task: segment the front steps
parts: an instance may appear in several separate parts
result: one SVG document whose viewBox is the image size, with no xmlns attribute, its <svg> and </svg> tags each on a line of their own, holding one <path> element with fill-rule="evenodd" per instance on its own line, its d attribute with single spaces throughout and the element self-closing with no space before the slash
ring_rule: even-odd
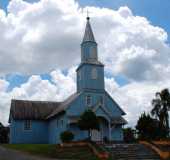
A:
<svg viewBox="0 0 170 160">
<path fill-rule="evenodd" d="M 160 157 L 151 149 L 141 144 L 111 144 L 109 145 L 105 145 L 106 149 L 110 152 L 114 160 L 160 160 Z"/>
</svg>

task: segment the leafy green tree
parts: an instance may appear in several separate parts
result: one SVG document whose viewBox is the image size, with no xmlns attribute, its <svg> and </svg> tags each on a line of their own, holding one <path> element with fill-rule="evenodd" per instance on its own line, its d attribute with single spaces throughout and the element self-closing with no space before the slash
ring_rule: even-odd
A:
<svg viewBox="0 0 170 160">
<path fill-rule="evenodd" d="M 89 109 L 85 111 L 80 117 L 79 122 L 78 120 L 78 125 L 81 130 L 87 130 L 88 132 L 88 137 L 90 141 L 91 139 L 91 134 L 90 134 L 93 129 L 99 130 L 99 123 L 98 119 L 96 115 L 92 110 Z"/>
<path fill-rule="evenodd" d="M 144 111 L 144 113 L 142 113 L 137 122 L 136 129 L 138 134 L 138 138 L 142 140 L 149 140 L 158 139 L 160 135 L 159 126 L 159 121 L 158 121 L 155 119 L 151 118 L 151 117 L 148 113 L 147 115 Z"/>
<path fill-rule="evenodd" d="M 128 128 L 124 128 L 123 130 L 124 140 L 126 143 L 130 143 L 135 142 L 136 138 L 135 140 L 135 130 L 129 127 Z"/>
<path fill-rule="evenodd" d="M 160 123 L 159 125 L 160 129 L 163 133 L 162 138 L 164 138 L 168 136 L 169 128 L 169 116 L 168 112 L 170 109 L 170 94 L 168 89 L 164 89 L 160 92 L 157 92 L 155 95 L 155 99 L 152 100 L 153 109 L 151 110 L 151 114 L 157 119 L 158 119 Z"/>
</svg>

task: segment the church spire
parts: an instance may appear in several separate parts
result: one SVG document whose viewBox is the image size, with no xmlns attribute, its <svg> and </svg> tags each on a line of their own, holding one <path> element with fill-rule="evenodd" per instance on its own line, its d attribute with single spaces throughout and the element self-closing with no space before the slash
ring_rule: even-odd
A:
<svg viewBox="0 0 170 160">
<path fill-rule="evenodd" d="M 95 40 L 92 30 L 90 23 L 90 18 L 91 17 L 87 16 L 87 21 L 84 35 L 83 40 L 83 42 L 90 42 L 88 41 L 92 42 L 95 42 Z"/>
</svg>

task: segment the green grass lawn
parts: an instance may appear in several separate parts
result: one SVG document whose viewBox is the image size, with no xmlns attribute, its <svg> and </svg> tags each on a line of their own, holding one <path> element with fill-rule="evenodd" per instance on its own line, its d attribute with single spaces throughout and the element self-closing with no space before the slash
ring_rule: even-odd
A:
<svg viewBox="0 0 170 160">
<path fill-rule="evenodd" d="M 89 148 L 85 146 L 79 147 L 60 147 L 59 145 L 41 144 L 4 144 L 3 146 L 7 148 L 13 149 L 25 152 L 30 154 L 37 155 L 50 158 L 68 159 L 86 160 L 98 160 L 98 159 L 92 152 Z"/>
</svg>

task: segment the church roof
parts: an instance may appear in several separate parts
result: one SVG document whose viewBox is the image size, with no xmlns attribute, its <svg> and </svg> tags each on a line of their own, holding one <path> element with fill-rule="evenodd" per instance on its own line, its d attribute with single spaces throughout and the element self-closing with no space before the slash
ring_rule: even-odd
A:
<svg viewBox="0 0 170 160">
<path fill-rule="evenodd" d="M 59 113 L 66 110 L 69 105 L 79 94 L 77 93 L 74 94 L 73 94 L 64 101 L 62 102 L 41 101 L 37 101 L 19 100 L 12 100 L 11 102 L 10 117 L 12 117 L 14 119 L 22 120 L 26 119 L 39 120 L 46 120 L 52 117 L 53 117 Z M 10 118 L 9 121 L 10 123 Z"/>
<path fill-rule="evenodd" d="M 47 119 L 50 118 L 54 117 L 56 115 L 62 111 L 65 111 L 69 106 L 80 94 L 81 93 L 75 93 L 73 94 L 69 97 L 63 102 L 62 102 L 60 106 L 55 109 L 47 118 Z"/>
<path fill-rule="evenodd" d="M 89 42 L 87 41 L 95 42 L 95 40 L 92 29 L 90 23 L 90 19 L 91 18 L 87 17 L 87 21 L 86 25 L 85 32 L 83 39 L 83 42 Z"/>
<path fill-rule="evenodd" d="M 111 121 L 111 122 L 113 125 L 116 124 L 122 124 L 120 125 L 124 124 L 127 124 L 127 121 L 122 117 L 113 117 Z"/>
<path fill-rule="evenodd" d="M 11 103 L 10 117 L 11 115 L 13 119 L 28 119 L 45 120 L 48 115 L 51 114 L 54 109 L 58 107 L 61 103 L 62 102 L 55 102 L 41 101 L 37 101 L 19 100 L 12 100 Z"/>
</svg>

